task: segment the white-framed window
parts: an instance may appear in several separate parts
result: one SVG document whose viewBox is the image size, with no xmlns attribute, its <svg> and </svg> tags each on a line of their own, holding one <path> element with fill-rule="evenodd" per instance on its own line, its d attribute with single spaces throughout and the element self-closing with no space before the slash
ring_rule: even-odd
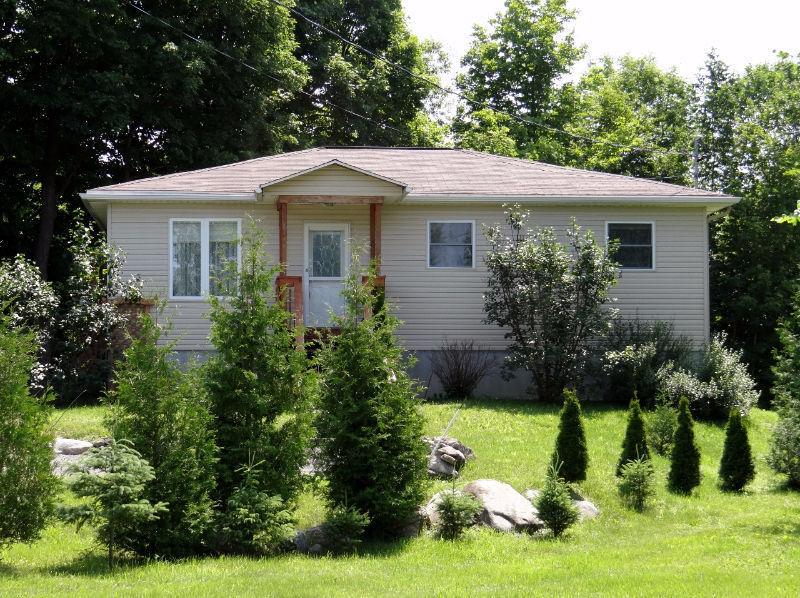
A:
<svg viewBox="0 0 800 598">
<path fill-rule="evenodd" d="M 169 251 L 170 261 L 169 284 L 169 299 L 200 299 L 210 295 L 221 296 L 228 294 L 232 281 L 227 280 L 230 262 L 240 266 L 239 240 L 241 235 L 241 220 L 229 218 L 172 218 L 169 223 Z"/>
<path fill-rule="evenodd" d="M 639 270 L 650 271 L 655 270 L 655 223 L 651 221 L 635 222 L 623 221 L 619 222 L 606 222 L 606 235 L 607 241 L 618 241 L 617 251 L 614 257 L 623 270 Z"/>
<path fill-rule="evenodd" d="M 475 222 L 471 220 L 439 220 L 437 221 L 428 221 L 428 243 L 427 262 L 429 268 L 473 268 L 475 257 Z"/>
</svg>

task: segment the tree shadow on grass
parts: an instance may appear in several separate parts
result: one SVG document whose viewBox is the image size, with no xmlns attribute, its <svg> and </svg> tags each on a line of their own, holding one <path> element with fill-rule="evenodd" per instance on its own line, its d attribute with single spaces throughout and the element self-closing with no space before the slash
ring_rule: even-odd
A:
<svg viewBox="0 0 800 598">
<path fill-rule="evenodd" d="M 65 575 L 74 575 L 96 577 L 103 577 L 117 574 L 123 571 L 140 568 L 151 562 L 146 559 L 122 556 L 115 556 L 114 570 L 109 570 L 107 555 L 91 549 L 81 553 L 74 559 L 69 562 L 53 567 L 41 567 L 42 573 Z"/>
</svg>

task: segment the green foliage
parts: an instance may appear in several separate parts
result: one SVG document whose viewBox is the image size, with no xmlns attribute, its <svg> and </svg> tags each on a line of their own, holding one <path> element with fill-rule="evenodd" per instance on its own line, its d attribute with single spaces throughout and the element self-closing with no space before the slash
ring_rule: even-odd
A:
<svg viewBox="0 0 800 598">
<path fill-rule="evenodd" d="M 322 398 L 317 423 L 323 473 L 328 480 L 327 499 L 332 508 L 351 506 L 370 518 L 368 534 L 393 536 L 398 527 L 408 522 L 423 499 L 427 482 L 425 445 L 420 441 L 422 434 L 422 419 L 416 396 L 416 386 L 407 373 L 410 364 L 393 335 L 399 322 L 373 291 L 372 283 L 362 284 L 359 269 L 352 267 L 343 292 L 346 304 L 345 313 L 334 320 L 341 332 L 324 343 L 318 355 L 318 364 L 324 376 L 321 392 Z M 365 308 L 375 315 L 363 318 Z"/>
<path fill-rule="evenodd" d="M 569 94 L 569 85 L 560 81 L 584 55 L 584 48 L 576 44 L 570 29 L 576 13 L 567 7 L 567 0 L 506 0 L 503 10 L 491 20 L 489 29 L 479 26 L 474 28 L 471 46 L 462 60 L 463 72 L 457 78 L 458 90 L 475 102 L 460 105 L 454 125 L 456 139 L 466 147 L 512 155 L 516 154 L 548 161 L 560 161 L 563 138 L 555 136 L 542 127 L 494 114 L 490 108 L 523 115 L 535 122 L 550 126 L 560 126 L 564 120 L 560 106 L 562 96 Z"/>
<path fill-rule="evenodd" d="M 354 48 L 295 15 L 296 57 L 309 65 L 309 78 L 303 90 L 312 96 L 298 95 L 292 105 L 299 124 L 298 142 L 302 146 L 333 145 L 416 145 L 429 146 L 443 142 L 443 130 L 428 114 L 427 107 L 436 108 L 442 94 L 433 84 L 446 69 L 447 57 L 436 42 L 418 40 L 409 30 L 400 0 L 343 1 L 339 0 L 297 0 L 297 10 L 337 34 L 351 40 L 375 55 L 400 65 L 406 72 L 400 71 L 377 58 Z M 346 111 L 362 114 L 391 127 L 384 128 Z M 321 104 L 315 99 L 321 97 L 342 108 Z"/>
<path fill-rule="evenodd" d="M 554 466 L 559 468 L 559 473 L 565 481 L 572 483 L 585 480 L 589 461 L 588 449 L 580 405 L 578 398 L 574 390 L 568 389 L 564 393 L 564 403 L 560 415 L 559 429 L 554 451 L 551 462 Z"/>
<path fill-rule="evenodd" d="M 79 530 L 86 522 L 94 527 L 98 540 L 107 546 L 109 567 L 113 568 L 114 551 L 118 547 L 135 550 L 136 542 L 130 540 L 140 526 L 156 519 L 163 512 L 167 511 L 167 505 L 161 502 L 153 504 L 144 497 L 146 485 L 155 478 L 153 468 L 125 441 L 112 441 L 108 446 L 90 449 L 82 458 L 70 465 L 66 482 L 69 489 L 80 498 L 88 498 L 89 501 L 74 505 L 59 505 L 59 516 L 67 522 L 76 524 Z"/>
<path fill-rule="evenodd" d="M 260 490 L 263 485 L 257 474 L 259 464 L 245 466 L 242 483 L 229 494 L 224 509 L 218 519 L 218 548 L 225 552 L 233 552 L 254 555 L 266 555 L 273 554 L 286 547 L 294 528 L 294 520 L 291 510 L 287 509 L 284 501 L 280 495 L 270 495 Z"/>
<path fill-rule="evenodd" d="M 645 509 L 650 499 L 655 495 L 654 470 L 651 460 L 639 458 L 624 464 L 620 474 L 619 491 L 625 504 L 636 511 L 641 512 Z"/>
<path fill-rule="evenodd" d="M 663 456 L 668 456 L 671 450 L 675 432 L 678 422 L 677 411 L 672 405 L 660 400 L 653 413 L 650 413 L 647 419 L 647 436 L 650 446 L 659 454 Z"/>
<path fill-rule="evenodd" d="M 439 502 L 436 507 L 439 518 L 437 532 L 440 537 L 446 540 L 457 540 L 462 537 L 466 529 L 474 525 L 483 508 L 481 502 L 473 495 L 452 489 L 443 493 Z"/>
<path fill-rule="evenodd" d="M 689 408 L 689 402 L 686 397 L 682 397 L 679 402 L 678 409 L 678 426 L 675 433 L 671 455 L 670 469 L 668 476 L 668 487 L 674 492 L 682 494 L 690 494 L 694 488 L 700 484 L 700 452 L 695 440 L 693 427 L 694 423 Z"/>
<path fill-rule="evenodd" d="M 328 514 L 324 526 L 326 541 L 326 546 L 333 554 L 343 554 L 356 551 L 370 523 L 369 516 L 351 507 L 336 506 Z"/>
<path fill-rule="evenodd" d="M 774 430 L 768 462 L 776 472 L 787 475 L 789 484 L 795 487 L 800 487 L 800 374 L 800 300 L 800 291 L 795 296 L 793 311 L 781 324 L 779 334 L 781 345 L 775 356 L 776 363 L 773 369 L 775 380 L 773 390 L 780 418 Z"/>
<path fill-rule="evenodd" d="M 568 485 L 559 475 L 557 467 L 551 465 L 548 471 L 547 479 L 535 505 L 538 511 L 538 516 L 552 533 L 554 537 L 558 537 L 578 520 L 578 512 L 572 501 Z"/>
<path fill-rule="evenodd" d="M 727 423 L 725 441 L 719 471 L 720 485 L 723 490 L 730 491 L 740 491 L 755 478 L 755 467 L 747 431 L 744 425 L 741 414 L 738 410 L 732 409 Z"/>
<path fill-rule="evenodd" d="M 688 371 L 684 370 L 673 371 L 672 364 L 667 364 L 660 372 L 663 396 L 674 405 L 683 397 L 688 397 L 692 411 L 698 418 L 709 419 L 720 419 L 733 408 L 746 414 L 757 401 L 758 395 L 754 387 L 754 382 L 747 372 L 747 368 L 742 361 L 742 353 L 726 347 L 726 335 L 721 333 L 713 336 L 702 352 L 698 364 Z"/>
<path fill-rule="evenodd" d="M 647 436 L 644 418 L 637 399 L 633 399 L 630 403 L 627 425 L 625 435 L 622 446 L 622 451 L 616 469 L 616 475 L 620 476 L 626 463 L 638 460 L 650 460 L 650 455 L 647 440 Z"/>
<path fill-rule="evenodd" d="M 174 343 L 159 343 L 162 331 L 150 315 L 141 315 L 137 334 L 116 367 L 115 385 L 108 398 L 111 408 L 108 426 L 114 438 L 126 438 L 154 469 L 154 478 L 146 484 L 142 497 L 153 503 L 165 502 L 170 510 L 155 520 L 144 523 L 130 534 L 129 544 L 137 553 L 152 556 L 184 556 L 199 552 L 212 520 L 212 493 L 215 484 L 214 473 L 216 454 L 211 414 L 205 391 L 195 369 L 184 372 L 179 369 L 173 355 Z"/>
<path fill-rule="evenodd" d="M 636 396 L 644 407 L 651 407 L 655 404 L 660 385 L 659 370 L 669 363 L 685 366 L 690 363 L 691 342 L 687 337 L 674 333 L 674 326 L 671 322 L 657 321 L 651 322 L 637 318 L 630 320 L 615 319 L 610 332 L 604 341 L 605 350 L 603 367 L 606 378 L 606 394 L 609 400 L 628 403 Z"/>
<path fill-rule="evenodd" d="M 0 549 L 13 542 L 31 542 L 36 539 L 52 515 L 54 498 L 59 486 L 58 482 L 51 472 L 52 449 L 48 446 L 53 437 L 46 431 L 50 412 L 47 395 L 38 398 L 31 396 L 28 386 L 29 375 L 34 364 L 36 345 L 33 333 L 22 332 L 13 328 L 8 317 L 0 315 L 0 530 Z"/>
<path fill-rule="evenodd" d="M 568 241 L 566 246 L 560 243 L 553 228 L 541 228 L 534 232 L 528 229 L 526 222 L 529 214 L 512 205 L 505 213 L 511 237 L 499 225 L 486 228 L 485 232 L 489 245 L 485 260 L 488 272 L 487 288 L 483 298 L 487 322 L 506 328 L 506 336 L 512 340 L 504 367 L 507 376 L 520 367 L 533 373 L 537 398 L 551 403 L 560 400 L 565 387 L 580 381 L 597 337 L 606 334 L 613 311 L 606 308 L 610 299 L 609 288 L 617 282 L 618 269 L 606 250 L 598 244 L 590 231 L 583 232 L 574 222 L 566 232 Z"/>
<path fill-rule="evenodd" d="M 242 260 L 240 272 L 230 272 L 236 281 L 234 295 L 225 299 L 211 298 L 211 342 L 216 350 L 205 366 L 205 381 L 214 419 L 216 443 L 219 448 L 219 459 L 216 469 L 217 486 L 213 497 L 225 512 L 230 506 L 230 499 L 234 492 L 243 492 L 246 468 L 255 462 L 261 463 L 257 470 L 248 473 L 247 495 L 279 496 L 289 509 L 301 486 L 300 466 L 305 462 L 313 404 L 316 394 L 316 377 L 309 368 L 305 352 L 296 346 L 295 331 L 288 326 L 289 315 L 280 302 L 274 301 L 273 280 L 278 268 L 266 268 L 263 252 L 263 239 L 252 222 L 242 239 Z"/>
</svg>

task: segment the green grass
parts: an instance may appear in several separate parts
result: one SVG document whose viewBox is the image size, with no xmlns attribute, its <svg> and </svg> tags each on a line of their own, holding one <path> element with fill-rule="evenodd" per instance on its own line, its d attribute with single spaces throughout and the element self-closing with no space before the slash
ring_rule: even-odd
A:
<svg viewBox="0 0 800 598">
<path fill-rule="evenodd" d="M 108 432 L 104 422 L 106 410 L 102 407 L 92 406 L 80 406 L 82 407 L 62 408 L 55 409 L 51 415 L 50 429 L 55 436 L 89 440 L 96 440 L 107 436 Z"/>
<path fill-rule="evenodd" d="M 696 429 L 703 456 L 703 484 L 691 498 L 670 495 L 664 488 L 667 464 L 661 457 L 654 458 L 660 488 L 653 507 L 641 515 L 622 508 L 615 487 L 613 472 L 624 432 L 625 411 L 606 407 L 590 407 L 585 410 L 591 462 L 588 480 L 580 488 L 602 508 L 599 519 L 581 524 L 560 541 L 502 534 L 483 529 L 471 529 L 463 541 L 452 543 L 426 536 L 400 543 L 367 547 L 357 556 L 342 558 L 312 558 L 293 554 L 272 559 L 210 558 L 171 563 L 130 563 L 109 574 L 88 530 L 77 533 L 60 525 L 51 526 L 34 546 L 13 546 L 0 561 L 0 595 L 132 595 L 219 596 L 242 595 L 357 596 L 380 595 L 608 595 L 612 596 L 793 595 L 800 593 L 800 504 L 798 494 L 785 491 L 763 462 L 775 414 L 756 409 L 752 415 L 749 428 L 759 473 L 750 490 L 742 495 L 723 494 L 715 486 L 724 433 L 719 425 L 698 424 Z M 465 470 L 463 479 L 492 478 L 508 481 L 519 490 L 541 486 L 556 433 L 557 409 L 534 404 L 506 402 L 477 402 L 464 408 L 450 432 L 474 448 L 478 457 Z M 439 433 L 454 412 L 454 403 L 425 405 L 428 433 Z M 320 499 L 309 495 L 301 500 L 300 519 L 307 524 L 320 519 Z M 102 419 L 98 409 L 82 412 L 94 425 Z M 431 493 L 446 485 L 438 481 L 431 486 Z"/>
</svg>

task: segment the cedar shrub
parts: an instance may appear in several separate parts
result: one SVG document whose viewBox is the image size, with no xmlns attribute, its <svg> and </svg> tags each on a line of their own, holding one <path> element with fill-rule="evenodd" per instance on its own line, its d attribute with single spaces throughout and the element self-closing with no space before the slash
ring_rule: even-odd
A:
<svg viewBox="0 0 800 598">
<path fill-rule="evenodd" d="M 689 407 L 689 403 L 687 397 L 681 397 L 678 408 L 678 425 L 675 434 L 671 456 L 671 463 L 668 478 L 668 487 L 674 492 L 684 494 L 690 494 L 694 488 L 700 484 L 700 453 L 694 437 L 693 422 Z"/>
<path fill-rule="evenodd" d="M 567 389 L 564 393 L 564 403 L 560 415 L 559 430 L 551 463 L 558 468 L 561 476 L 568 483 L 585 481 L 589 459 L 586 438 L 580 405 L 575 390 Z"/>
<path fill-rule="evenodd" d="M 744 425 L 741 414 L 738 409 L 732 409 L 727 423 L 725 441 L 719 471 L 720 487 L 726 491 L 740 491 L 755 477 L 755 467 L 747 431 Z"/>
<path fill-rule="evenodd" d="M 622 452 L 616 468 L 616 475 L 621 476 L 623 466 L 627 463 L 638 459 L 649 460 L 650 456 L 647 441 L 645 422 L 637 399 L 633 399 L 630 404 L 628 415 L 628 421 L 622 447 Z"/>
</svg>

